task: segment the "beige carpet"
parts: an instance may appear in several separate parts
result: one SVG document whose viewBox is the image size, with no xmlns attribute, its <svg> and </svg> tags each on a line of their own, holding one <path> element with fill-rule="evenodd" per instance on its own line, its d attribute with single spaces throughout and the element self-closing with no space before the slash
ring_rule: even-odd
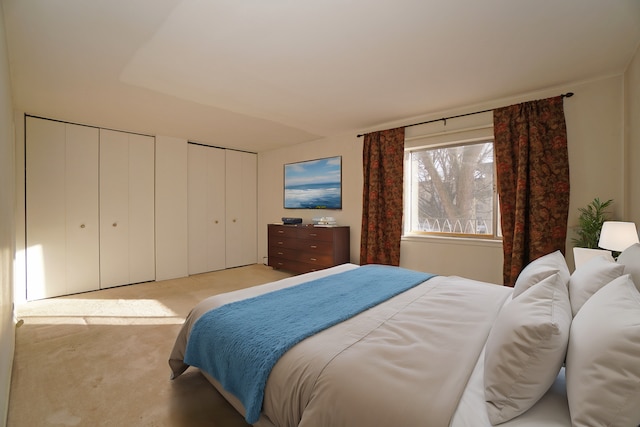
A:
<svg viewBox="0 0 640 427">
<path fill-rule="evenodd" d="M 196 303 L 208 296 L 288 277 L 288 274 L 259 264 L 193 276 L 188 278 L 140 284 L 26 303 L 17 309 L 17 316 L 25 322 L 16 332 L 16 348 L 10 396 L 8 419 L 8 427 L 55 426 L 246 426 L 244 420 L 215 390 L 196 369 L 192 368 L 176 380 L 170 381 L 167 360 L 176 335 L 185 316 Z"/>
</svg>

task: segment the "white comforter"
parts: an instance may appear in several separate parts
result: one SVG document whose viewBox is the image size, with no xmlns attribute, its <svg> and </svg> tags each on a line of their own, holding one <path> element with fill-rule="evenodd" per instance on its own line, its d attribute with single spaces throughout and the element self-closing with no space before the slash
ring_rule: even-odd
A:
<svg viewBox="0 0 640 427">
<path fill-rule="evenodd" d="M 365 426 L 481 426 L 488 425 L 486 413 L 473 413 L 485 411 L 477 377 L 482 375 L 479 359 L 489 332 L 498 312 L 510 296 L 512 289 L 462 278 L 441 276 L 432 279 L 381 304 L 299 343 L 286 353 L 274 367 L 267 382 L 260 425 L 316 427 Z M 196 306 L 189 315 L 177 339 L 169 361 L 174 377 L 179 375 L 188 367 L 182 362 L 191 326 L 202 314 L 215 307 L 234 301 L 358 267 L 350 263 L 338 267 L 209 298 Z M 238 411 L 244 414 L 244 409 L 237 399 L 221 390 Z M 220 385 L 205 373 L 211 382 L 220 390 Z"/>
</svg>

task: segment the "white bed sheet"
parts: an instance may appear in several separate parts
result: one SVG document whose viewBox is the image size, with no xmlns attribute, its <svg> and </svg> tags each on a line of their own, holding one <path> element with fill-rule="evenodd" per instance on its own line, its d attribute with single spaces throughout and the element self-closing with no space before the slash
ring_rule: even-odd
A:
<svg viewBox="0 0 640 427">
<path fill-rule="evenodd" d="M 565 390 L 564 369 L 558 377 L 554 385 L 536 405 L 524 414 L 517 418 L 501 425 L 507 427 L 531 427 L 535 426 L 566 427 L 571 425 L 569 415 Z M 483 373 L 484 363 L 484 351 L 480 351 L 480 358 L 476 362 L 450 423 L 450 427 L 490 427 L 484 399 Z M 298 276 L 259 286 L 216 296 L 218 304 L 225 303 L 249 297 L 290 286 L 329 275 L 357 268 L 355 264 L 346 264 L 334 268 Z M 236 398 L 223 390 L 219 383 L 210 376 L 203 372 L 206 377 L 240 413 L 244 413 L 242 406 Z M 268 417 L 262 416 L 255 425 L 265 427 L 275 426 Z M 180 358 L 173 348 L 172 357 Z M 176 348 L 180 347 L 178 338 L 176 342 Z M 176 372 L 175 365 L 171 367 Z"/>
<path fill-rule="evenodd" d="M 500 427 L 571 427 L 571 421 L 567 402 L 565 372 L 563 367 L 553 385 L 541 399 L 530 409 L 522 415 L 500 425 Z M 484 351 L 482 351 L 452 419 L 450 427 L 492 427 L 487 414 L 484 396 Z"/>
</svg>

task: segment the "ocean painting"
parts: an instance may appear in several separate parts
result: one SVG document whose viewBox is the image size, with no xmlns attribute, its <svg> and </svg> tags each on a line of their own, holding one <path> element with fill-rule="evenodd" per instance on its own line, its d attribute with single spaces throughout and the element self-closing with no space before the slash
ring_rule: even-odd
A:
<svg viewBox="0 0 640 427">
<path fill-rule="evenodd" d="M 288 164 L 284 164 L 284 208 L 291 209 L 342 209 L 341 184 L 341 156 L 333 157 Z"/>
</svg>

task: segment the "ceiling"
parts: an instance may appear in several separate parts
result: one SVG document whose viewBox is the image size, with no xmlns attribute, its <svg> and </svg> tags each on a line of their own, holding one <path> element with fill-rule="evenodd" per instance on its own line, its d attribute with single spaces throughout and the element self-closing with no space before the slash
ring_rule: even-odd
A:
<svg viewBox="0 0 640 427">
<path fill-rule="evenodd" d="M 136 132 L 180 137 L 207 144 L 256 152 L 345 133 L 359 133 L 381 125 L 539 90 L 623 73 L 640 42 L 640 0 L 272 0 L 2 0 L 15 108 L 35 115 Z"/>
</svg>

